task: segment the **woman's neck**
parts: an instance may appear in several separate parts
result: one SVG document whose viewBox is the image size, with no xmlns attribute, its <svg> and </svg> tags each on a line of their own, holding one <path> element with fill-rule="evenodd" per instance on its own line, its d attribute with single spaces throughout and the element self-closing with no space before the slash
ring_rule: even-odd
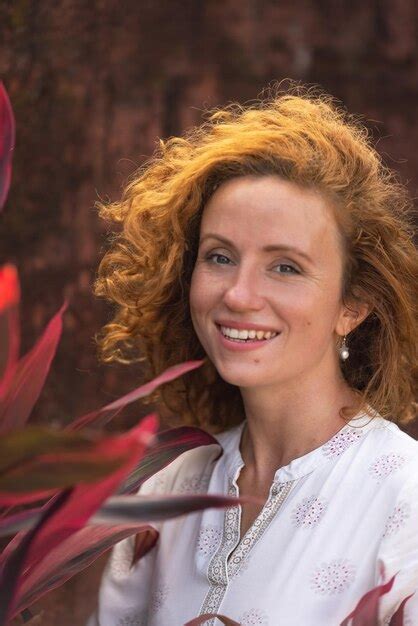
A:
<svg viewBox="0 0 418 626">
<path fill-rule="evenodd" d="M 255 480 L 262 482 L 268 481 L 278 468 L 285 466 L 293 460 L 313 450 L 326 442 L 347 423 L 339 414 L 341 407 L 355 405 L 357 397 L 344 381 L 336 381 L 334 385 L 319 383 L 310 388 L 306 383 L 292 391 L 289 387 L 276 394 L 267 389 L 249 389 L 241 390 L 243 398 L 247 422 L 242 435 L 241 444 L 241 452 L 247 471 L 251 472 Z"/>
</svg>

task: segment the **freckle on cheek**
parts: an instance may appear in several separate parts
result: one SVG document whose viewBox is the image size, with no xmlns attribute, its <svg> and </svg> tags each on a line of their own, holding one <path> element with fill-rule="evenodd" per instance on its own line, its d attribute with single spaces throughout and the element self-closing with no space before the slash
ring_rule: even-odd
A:
<svg viewBox="0 0 418 626">
<path fill-rule="evenodd" d="M 255 359 L 254 362 L 255 363 L 259 363 L 259 359 Z"/>
</svg>

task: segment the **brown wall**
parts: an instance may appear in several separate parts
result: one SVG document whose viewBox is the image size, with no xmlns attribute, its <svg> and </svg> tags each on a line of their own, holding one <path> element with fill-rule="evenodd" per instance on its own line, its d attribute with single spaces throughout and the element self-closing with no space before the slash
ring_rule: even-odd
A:
<svg viewBox="0 0 418 626">
<path fill-rule="evenodd" d="M 14 261 L 18 266 L 22 283 L 23 348 L 28 349 L 66 296 L 70 301 L 62 342 L 43 395 L 33 419 L 60 424 L 135 387 L 137 370 L 98 366 L 92 337 L 111 312 L 91 295 L 91 285 L 104 242 L 105 231 L 96 214 L 93 203 L 100 197 L 116 198 L 126 177 L 153 151 L 157 138 L 179 133 L 188 126 L 201 122 L 201 107 L 255 98 L 270 81 L 288 77 L 318 84 L 342 100 L 350 111 L 364 116 L 388 165 L 399 171 L 413 196 L 417 196 L 418 130 L 416 115 L 418 86 L 417 5 L 413 0 L 226 0 L 175 0 L 155 2 L 143 0 L 39 0 L 3 0 L 0 4 L 0 70 L 18 121 L 12 188 L 0 225 L 0 262 Z M 60 625 L 80 623 L 91 595 L 82 592 L 96 580 L 98 567 L 69 584 L 46 603 Z M 141 411 L 135 406 L 126 412 L 130 421 L 137 418 Z"/>
</svg>

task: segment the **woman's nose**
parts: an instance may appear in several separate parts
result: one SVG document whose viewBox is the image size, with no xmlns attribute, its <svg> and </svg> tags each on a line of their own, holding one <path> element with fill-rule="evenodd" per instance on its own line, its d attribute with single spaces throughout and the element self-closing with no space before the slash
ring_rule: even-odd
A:
<svg viewBox="0 0 418 626">
<path fill-rule="evenodd" d="M 223 301 L 230 309 L 237 310 L 258 310 L 262 308 L 264 304 L 264 300 L 261 294 L 259 281 L 253 272 L 244 271 L 240 271 L 231 276 L 231 283 L 225 289 Z"/>
</svg>

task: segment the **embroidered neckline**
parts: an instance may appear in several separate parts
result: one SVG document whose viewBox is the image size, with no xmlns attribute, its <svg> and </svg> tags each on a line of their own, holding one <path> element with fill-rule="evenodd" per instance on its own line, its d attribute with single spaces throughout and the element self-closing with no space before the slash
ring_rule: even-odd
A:
<svg viewBox="0 0 418 626">
<path fill-rule="evenodd" d="M 222 539 L 217 550 L 209 562 L 207 575 L 210 585 L 198 615 L 217 612 L 220 606 L 227 589 L 227 585 L 232 577 L 236 576 L 256 542 L 260 539 L 269 526 L 288 495 L 295 481 L 279 485 L 273 482 L 269 492 L 269 496 L 257 518 L 240 540 L 241 506 L 229 507 L 225 512 Z M 229 480 L 228 495 L 233 496 L 239 496 L 239 491 L 236 481 L 238 470 L 233 478 Z M 214 626 L 214 619 L 207 622 L 210 626 Z"/>
<path fill-rule="evenodd" d="M 367 413 L 361 412 L 354 417 L 326 442 L 313 450 L 293 460 L 285 466 L 279 468 L 275 473 L 273 481 L 282 483 L 295 480 L 308 474 L 317 468 L 339 457 L 348 449 L 365 435 L 371 429 L 384 426 L 386 422 L 378 413 L 374 412 L 372 416 Z M 223 459 L 229 479 L 233 478 L 239 469 L 245 465 L 240 450 L 240 445 L 246 419 L 237 426 L 218 435 L 221 444 L 224 450 Z"/>
</svg>

